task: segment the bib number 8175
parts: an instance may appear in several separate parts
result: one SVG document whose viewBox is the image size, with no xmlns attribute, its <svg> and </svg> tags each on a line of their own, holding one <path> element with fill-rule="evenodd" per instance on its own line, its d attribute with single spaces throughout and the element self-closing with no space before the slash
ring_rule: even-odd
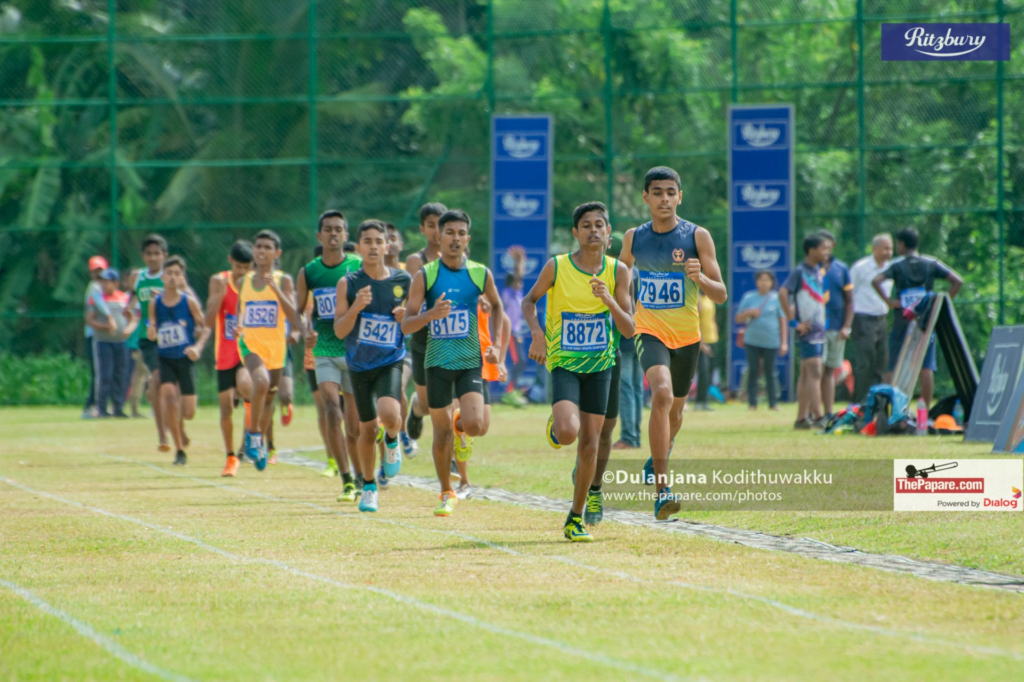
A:
<svg viewBox="0 0 1024 682">
<path fill-rule="evenodd" d="M 456 339 L 467 338 L 469 335 L 469 311 L 464 309 L 453 309 L 446 317 L 439 320 L 432 320 L 430 326 L 430 334 L 431 338 L 440 339 Z"/>
</svg>

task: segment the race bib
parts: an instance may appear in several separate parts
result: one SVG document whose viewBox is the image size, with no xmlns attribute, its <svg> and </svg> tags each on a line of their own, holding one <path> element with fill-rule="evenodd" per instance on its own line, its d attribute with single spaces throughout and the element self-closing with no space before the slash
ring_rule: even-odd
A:
<svg viewBox="0 0 1024 682">
<path fill-rule="evenodd" d="M 247 328 L 276 328 L 278 325 L 278 301 L 250 301 L 246 303 L 243 324 Z"/>
<path fill-rule="evenodd" d="M 646 309 L 653 310 L 681 308 L 685 306 L 685 283 L 686 277 L 684 273 L 671 273 L 640 271 L 640 278 L 639 301 Z"/>
<path fill-rule="evenodd" d="M 318 318 L 326 320 L 330 320 L 334 319 L 336 306 L 336 288 L 332 287 L 314 289 L 313 294 Z"/>
<path fill-rule="evenodd" d="M 186 345 L 188 341 L 186 335 L 185 327 L 177 322 L 164 322 L 158 328 L 158 347 L 161 349 L 167 349 Z"/>
<path fill-rule="evenodd" d="M 237 327 L 237 316 L 232 314 L 225 314 L 223 334 L 225 340 L 234 341 Z"/>
<path fill-rule="evenodd" d="M 398 347 L 398 340 L 399 324 L 392 316 L 362 312 L 360 317 L 359 338 L 359 343 L 382 348 L 392 349 Z"/>
<path fill-rule="evenodd" d="M 461 339 L 469 337 L 469 311 L 466 309 L 456 309 L 453 307 L 447 316 L 439 320 L 432 320 L 430 326 L 430 337 L 433 339 Z"/>
<path fill-rule="evenodd" d="M 900 304 L 903 309 L 912 309 L 925 297 L 927 292 L 924 287 L 916 287 L 903 290 L 900 293 Z"/>
<path fill-rule="evenodd" d="M 602 352 L 607 350 L 609 341 L 608 336 L 608 313 L 589 314 L 562 312 L 562 328 L 561 347 L 562 351 L 583 352 Z"/>
</svg>

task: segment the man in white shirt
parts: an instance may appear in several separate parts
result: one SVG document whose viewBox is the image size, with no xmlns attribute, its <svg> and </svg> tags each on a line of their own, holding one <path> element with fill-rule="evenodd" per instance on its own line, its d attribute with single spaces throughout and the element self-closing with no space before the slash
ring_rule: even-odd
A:
<svg viewBox="0 0 1024 682">
<path fill-rule="evenodd" d="M 851 338 L 854 348 L 853 367 L 855 381 L 854 402 L 863 402 L 871 386 L 882 383 L 888 360 L 886 321 L 889 308 L 885 300 L 881 299 L 872 286 L 872 280 L 887 268 L 893 253 L 893 242 L 889 233 L 875 235 L 872 241 L 872 254 L 857 261 L 849 270 L 853 286 L 853 300 L 854 316 Z M 892 281 L 885 281 L 886 292 L 891 291 Z"/>
</svg>

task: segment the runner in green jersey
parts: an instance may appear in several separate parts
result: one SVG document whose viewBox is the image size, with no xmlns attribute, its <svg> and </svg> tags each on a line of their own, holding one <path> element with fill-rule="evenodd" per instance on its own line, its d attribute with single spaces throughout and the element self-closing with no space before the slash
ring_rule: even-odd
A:
<svg viewBox="0 0 1024 682">
<path fill-rule="evenodd" d="M 323 255 L 308 263 L 299 273 L 297 279 L 297 299 L 299 311 L 305 311 L 311 295 L 313 299 L 313 309 L 310 322 L 304 321 L 306 347 L 312 348 L 316 363 L 317 380 L 323 399 L 327 422 L 325 447 L 341 473 L 343 480 L 343 492 L 339 500 L 355 501 L 355 484 L 350 473 L 349 456 L 356 473 L 360 473 L 356 457 L 356 437 L 359 432 L 359 421 L 345 357 L 345 342 L 334 334 L 337 285 L 347 274 L 358 270 L 362 262 L 359 256 L 345 253 L 343 247 L 348 237 L 347 222 L 339 211 L 329 210 L 320 217 L 317 238 L 323 249 Z M 345 439 L 342 435 L 342 414 L 345 418 Z M 345 406 L 343 412 L 339 394 L 343 392 Z M 366 472 L 372 478 L 373 472 Z"/>
<path fill-rule="evenodd" d="M 139 348 L 146 366 L 150 373 L 147 397 L 152 407 L 158 434 L 159 452 L 170 452 L 168 438 L 160 392 L 159 361 L 156 343 L 148 339 L 145 332 L 149 323 L 149 304 L 164 288 L 162 277 L 163 264 L 169 254 L 166 240 L 158 235 L 148 235 L 141 244 L 141 254 L 146 267 L 138 271 L 133 285 L 128 310 L 139 310 L 141 335 L 139 341 Z"/>
</svg>

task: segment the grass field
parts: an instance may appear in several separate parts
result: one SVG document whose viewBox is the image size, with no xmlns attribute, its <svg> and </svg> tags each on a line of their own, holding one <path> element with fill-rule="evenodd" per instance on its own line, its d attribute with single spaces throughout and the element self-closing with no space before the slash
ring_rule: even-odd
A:
<svg viewBox="0 0 1024 682">
<path fill-rule="evenodd" d="M 73 409 L 11 408 L 0 415 L 0 679 L 206 679 L 210 680 L 387 679 L 710 679 L 969 680 L 1018 678 L 1024 658 L 1024 599 L 1018 594 L 952 584 L 607 522 L 592 545 L 570 545 L 561 538 L 562 514 L 479 500 L 464 501 L 450 520 L 431 516 L 437 496 L 395 484 L 381 494 L 381 512 L 368 516 L 334 500 L 341 484 L 307 468 L 280 464 L 261 474 L 245 465 L 238 479 L 220 479 L 221 449 L 215 409 L 204 407 L 193 425 L 189 467 L 178 469 L 157 451 L 151 422 L 82 423 Z M 807 537 L 867 550 L 1024 575 L 1024 527 L 1014 513 L 945 514 L 716 512 L 683 515 L 684 519 Z M 748 413 L 738 406 L 688 416 L 673 458 L 861 458 L 986 456 L 990 447 L 945 439 L 824 438 L 790 431 L 791 414 Z M 573 454 L 548 449 L 540 435 L 546 411 L 497 408 L 491 435 L 480 441 L 471 464 L 474 484 L 567 499 Z M 277 431 L 279 449 L 319 445 L 311 408 L 299 408 L 293 426 Z M 405 465 L 402 473 L 430 476 L 429 427 L 421 456 Z"/>
</svg>

